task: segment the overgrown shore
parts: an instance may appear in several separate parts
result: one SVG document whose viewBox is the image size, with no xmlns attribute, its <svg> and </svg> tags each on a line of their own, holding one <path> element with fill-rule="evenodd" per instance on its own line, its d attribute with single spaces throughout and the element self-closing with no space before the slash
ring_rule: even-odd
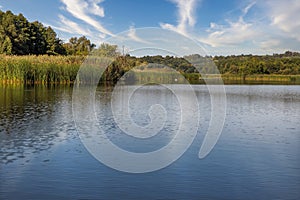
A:
<svg viewBox="0 0 300 200">
<path fill-rule="evenodd" d="M 0 83 L 5 84 L 71 84 L 75 81 L 77 73 L 81 65 L 85 61 L 85 56 L 52 56 L 44 55 L 36 56 L 32 55 L 24 56 L 14 56 L 0 55 Z M 243 73 L 232 73 L 225 70 L 222 66 L 218 66 L 220 71 L 223 72 L 221 76 L 225 84 L 232 84 L 236 83 L 245 84 L 257 83 L 270 84 L 300 84 L 300 74 L 265 74 L 245 73 L 245 67 Z M 117 82 L 126 72 L 132 68 L 145 65 L 148 63 L 155 62 L 163 64 L 167 58 L 162 57 L 158 57 L 162 60 L 147 57 L 141 58 L 130 57 L 128 54 L 124 65 L 124 58 L 119 57 L 107 72 L 109 73 L 106 79 L 109 82 Z M 182 59 L 177 58 L 169 59 L 170 60 L 169 65 L 179 72 L 192 84 L 200 84 L 205 83 L 205 79 L 213 80 L 217 78 L 217 75 L 206 73 L 206 77 L 201 77 L 200 73 L 195 73 L 194 68 L 190 65 L 184 66 Z M 229 66 L 231 62 L 224 63 L 225 58 L 221 58 L 224 60 L 215 60 L 216 63 L 222 61 L 224 66 Z M 138 78 L 144 74 L 142 69 L 135 72 Z M 235 64 L 235 68 L 239 69 L 240 68 Z M 155 73 L 155 69 L 153 69 L 151 73 Z M 179 61 L 183 63 L 176 65 Z M 233 62 L 231 57 L 229 61 Z M 157 73 L 161 73 L 158 69 Z"/>
<path fill-rule="evenodd" d="M 46 84 L 50 83 L 63 84 L 70 84 L 75 80 L 77 72 L 81 64 L 85 57 L 79 56 L 50 56 L 46 55 L 38 56 L 8 56 L 2 55 L 0 58 L 0 82 L 7 84 Z"/>
<path fill-rule="evenodd" d="M 167 81 L 174 79 L 173 75 L 170 75 L 167 69 L 170 68 L 184 76 L 186 80 L 193 84 L 200 84 L 207 80 L 211 83 L 216 79 L 216 74 L 221 74 L 225 84 L 237 83 L 244 84 L 257 83 L 300 84 L 300 53 L 288 51 L 282 54 L 264 55 L 243 55 L 217 56 L 207 56 L 195 54 L 187 55 L 180 57 L 155 55 L 153 56 L 135 57 L 131 55 L 125 55 L 117 45 L 103 43 L 97 46 L 84 36 L 78 37 L 71 37 L 68 42 L 63 42 L 52 28 L 48 27 L 37 21 L 33 22 L 29 22 L 22 14 L 16 15 L 10 11 L 2 12 L 0 9 L 0 83 L 9 84 L 71 84 L 75 81 L 79 68 L 87 55 L 96 55 L 92 63 L 93 67 L 86 76 L 81 76 L 79 81 L 86 81 L 91 80 L 90 75 L 96 75 L 99 59 L 108 57 L 114 60 L 105 70 L 100 81 L 107 83 L 115 83 L 119 81 L 124 74 L 132 69 L 137 69 L 130 79 L 133 80 L 144 81 L 147 75 L 152 77 L 155 82 L 158 77 Z M 202 78 L 199 72 L 206 76 Z M 151 72 L 145 73 L 148 68 Z M 160 75 L 164 71 L 164 76 Z"/>
</svg>

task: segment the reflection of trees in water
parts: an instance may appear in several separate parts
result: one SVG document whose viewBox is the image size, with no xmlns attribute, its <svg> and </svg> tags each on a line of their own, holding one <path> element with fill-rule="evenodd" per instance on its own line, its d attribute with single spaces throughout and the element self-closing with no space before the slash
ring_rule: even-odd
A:
<svg viewBox="0 0 300 200">
<path fill-rule="evenodd" d="M 56 88 L 38 87 L 8 86 L 0 86 L 1 93 L 0 100 L 0 163 L 9 163 L 20 158 L 24 158 L 28 155 L 49 149 L 53 145 L 60 140 L 64 140 L 68 131 L 73 128 L 71 108 L 71 88 L 67 89 Z"/>
</svg>

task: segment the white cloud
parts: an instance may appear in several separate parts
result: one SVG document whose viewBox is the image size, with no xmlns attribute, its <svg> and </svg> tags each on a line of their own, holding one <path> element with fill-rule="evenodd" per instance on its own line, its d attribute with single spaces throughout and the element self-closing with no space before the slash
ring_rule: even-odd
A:
<svg viewBox="0 0 300 200">
<path fill-rule="evenodd" d="M 136 30 L 134 27 L 135 26 L 130 26 L 127 36 L 132 40 L 136 42 L 148 44 L 149 44 L 151 43 L 143 39 L 138 36 L 137 37 Z"/>
<path fill-rule="evenodd" d="M 243 16 L 248 15 L 246 14 L 250 11 L 249 10 L 257 3 L 254 1 L 252 2 L 246 6 L 243 10 Z"/>
<path fill-rule="evenodd" d="M 83 28 L 78 24 L 66 18 L 63 15 L 59 15 L 60 22 L 61 22 L 60 26 L 52 27 L 54 28 L 61 31 L 73 34 L 76 34 L 88 36 L 92 34 L 91 33 L 89 30 Z"/>
<path fill-rule="evenodd" d="M 267 13 L 272 22 L 271 25 L 276 27 L 286 33 L 287 36 L 292 37 L 299 41 L 300 41 L 300 20 L 299 22 L 300 16 L 300 4 L 299 0 L 288 0 L 284 1 L 278 0 L 269 0 L 267 1 L 266 2 L 268 8 L 269 8 Z"/>
<path fill-rule="evenodd" d="M 249 11 L 255 4 L 255 2 L 252 2 L 243 9 L 242 10 L 242 14 L 235 22 L 228 20 L 226 25 L 221 25 L 214 23 L 210 23 L 210 28 L 206 30 L 209 33 L 208 36 L 203 37 L 199 38 L 199 41 L 206 43 L 214 47 L 223 46 L 238 45 L 252 40 L 256 38 L 261 33 L 257 27 L 253 24 L 249 22 L 245 22 L 244 20 L 244 16 L 246 16 Z"/>
<path fill-rule="evenodd" d="M 281 42 L 279 39 L 274 39 L 270 38 L 272 39 L 268 39 L 260 42 L 259 45 L 262 49 L 269 49 L 271 47 L 276 47 L 280 46 Z"/>
<path fill-rule="evenodd" d="M 166 23 L 161 23 L 160 25 L 163 29 L 167 29 L 175 31 L 184 35 L 185 35 L 189 34 L 187 33 L 188 29 L 193 27 L 196 23 L 196 16 L 195 14 L 196 8 L 198 1 L 196 0 L 169 0 L 173 3 L 175 3 L 178 9 L 178 20 L 177 18 L 178 23 L 176 26 Z"/>
<path fill-rule="evenodd" d="M 89 0 L 89 4 L 87 5 L 89 5 L 88 9 L 90 12 L 91 13 L 95 15 L 97 15 L 101 17 L 104 17 L 105 16 L 103 7 L 101 7 L 97 4 L 99 4 L 105 0 Z"/>
<path fill-rule="evenodd" d="M 213 51 L 219 51 L 226 52 L 226 48 L 229 53 L 260 52 L 264 52 L 268 53 L 272 52 L 282 52 L 286 50 L 290 50 L 299 51 L 300 45 L 300 17 L 300 4 L 299 0 L 288 0 L 284 1 L 280 0 L 251 0 L 243 7 L 238 8 L 224 19 L 224 23 L 218 22 L 211 22 L 210 27 L 205 30 L 204 27 L 194 27 L 196 23 L 195 10 L 198 1 L 194 0 L 169 0 L 177 5 L 178 11 L 177 25 L 173 25 L 168 23 L 161 23 L 160 26 L 164 29 L 172 30 L 180 33 L 186 36 L 192 37 L 201 42 L 209 49 Z M 196 28 L 200 28 L 197 32 Z M 198 31 L 203 30 L 202 33 Z M 241 13 L 237 16 L 235 15 Z"/>
<path fill-rule="evenodd" d="M 203 37 L 199 39 L 202 42 L 209 44 L 214 47 L 228 45 L 237 45 L 247 41 L 252 40 L 261 33 L 257 30 L 255 28 L 252 23 L 246 23 L 241 17 L 238 21 L 234 22 L 228 21 L 228 25 L 224 26 L 212 23 L 210 27 L 207 31 L 210 34 L 206 37 Z"/>
<path fill-rule="evenodd" d="M 95 29 L 103 34 L 113 36 L 114 34 L 112 33 L 104 27 L 103 27 L 101 23 L 91 16 L 93 15 L 103 17 L 105 16 L 103 7 L 98 6 L 100 5 L 98 4 L 104 1 L 102 0 L 61 0 L 62 3 L 65 4 L 65 10 L 71 14 L 76 18 L 81 20 L 90 25 L 94 27 Z"/>
</svg>

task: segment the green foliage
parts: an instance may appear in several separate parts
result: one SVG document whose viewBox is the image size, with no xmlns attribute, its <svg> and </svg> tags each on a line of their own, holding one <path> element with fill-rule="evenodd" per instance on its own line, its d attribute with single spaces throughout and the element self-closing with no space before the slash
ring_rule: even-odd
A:
<svg viewBox="0 0 300 200">
<path fill-rule="evenodd" d="M 0 54 L 13 55 L 42 55 L 46 54 L 51 55 L 87 55 L 95 48 L 95 44 L 92 44 L 85 36 L 79 37 L 81 38 L 73 37 L 71 38 L 68 43 L 63 44 L 62 40 L 58 38 L 54 30 L 50 27 L 46 27 L 41 23 L 37 21 L 33 22 L 29 22 L 22 14 L 15 15 L 10 11 L 2 12 L 0 9 Z"/>
<path fill-rule="evenodd" d="M 62 41 L 59 39 L 58 39 L 56 34 L 54 30 L 50 27 L 49 27 L 45 30 L 44 34 L 47 46 L 46 49 L 47 49 L 46 52 L 48 55 L 58 55 L 56 54 L 65 55 L 66 53 L 66 51 L 62 45 Z"/>
<path fill-rule="evenodd" d="M 69 42 L 64 44 L 63 45 L 66 50 L 67 54 L 70 55 L 87 55 L 97 46 L 94 44 L 92 44 L 90 40 L 89 40 L 84 36 L 83 36 L 79 38 L 75 37 L 70 38 Z"/>
<path fill-rule="evenodd" d="M 225 56 L 215 56 L 213 59 L 219 70 L 221 74 L 235 74 L 245 76 L 256 74 L 274 74 L 295 75 L 300 74 L 300 53 L 287 51 L 283 54 L 263 55 L 265 56 L 249 55 L 229 56 L 223 57 Z"/>
<path fill-rule="evenodd" d="M 106 57 L 116 57 L 121 55 L 118 51 L 118 46 L 116 45 L 111 45 L 106 43 L 102 43 L 98 49 L 94 50 L 93 55 L 101 56 Z"/>
<path fill-rule="evenodd" d="M 167 73 L 168 67 L 172 68 L 179 72 L 191 83 L 204 83 L 201 75 L 195 72 L 195 69 L 186 59 L 169 56 L 164 57 L 160 56 L 148 56 L 139 58 L 128 55 L 121 56 L 115 45 L 103 44 L 96 50 L 94 55 L 90 55 L 86 62 L 93 67 L 85 73 L 86 77 L 78 77 L 80 81 L 87 81 L 91 79 L 91 75 L 98 77 L 99 72 L 104 73 L 100 81 L 105 82 L 115 83 L 124 76 L 135 75 L 128 80 L 136 79 L 142 81 L 146 78 L 145 74 L 150 74 L 157 78 L 163 73 Z M 86 56 L 16 56 L 0 55 L 0 82 L 11 83 L 40 83 L 44 84 L 55 83 L 72 83 L 75 81 L 79 67 L 84 60 Z M 221 71 L 223 80 L 229 82 L 236 81 L 244 83 L 246 81 L 257 81 L 264 82 L 277 81 L 284 82 L 299 83 L 300 79 L 299 73 L 300 59 L 299 55 L 293 53 L 292 56 L 284 54 L 269 56 L 229 56 L 225 57 L 221 56 L 213 58 L 214 61 Z M 206 74 L 205 78 L 214 79 L 217 74 L 211 73 L 204 73 L 209 70 L 213 62 L 208 62 L 211 58 L 201 57 L 198 55 L 191 55 L 188 59 L 200 68 L 202 74 Z M 104 60 L 108 67 L 104 66 L 103 71 L 99 70 Z M 126 75 L 126 73 L 134 68 L 136 73 Z M 165 76 L 166 80 L 172 76 Z"/>
<path fill-rule="evenodd" d="M 41 23 L 37 22 L 30 22 L 21 14 L 15 15 L 10 11 L 4 12 L 0 11 L 0 54 L 26 55 L 31 54 L 37 55 L 44 54 L 52 55 L 61 54 L 63 55 L 67 53 L 62 45 L 62 41 L 59 39 L 54 31 L 51 27 L 44 27 Z"/>
<path fill-rule="evenodd" d="M 139 58 L 140 62 L 145 63 L 153 63 L 158 64 L 175 69 L 177 71 L 184 73 L 184 72 L 189 73 L 197 72 L 196 71 L 195 67 L 193 67 L 191 63 L 187 61 L 188 60 L 182 57 L 178 57 L 168 56 L 165 57 L 158 55 L 155 56 L 145 56 L 141 58 Z"/>
<path fill-rule="evenodd" d="M 15 15 L 10 11 L 4 12 L 0 11 L 0 80 L 3 82 L 15 82 L 42 83 L 65 82 L 70 83 L 74 81 L 81 61 L 92 52 L 92 55 L 98 63 L 99 58 L 113 60 L 105 70 L 101 80 L 107 82 L 111 82 L 115 83 L 127 72 L 133 68 L 136 68 L 141 71 L 145 70 L 146 66 L 153 69 L 170 68 L 174 69 L 184 75 L 186 79 L 193 83 L 197 83 L 201 77 L 199 73 L 204 74 L 218 74 L 218 69 L 222 75 L 233 75 L 234 78 L 238 77 L 244 80 L 258 77 L 265 80 L 276 75 L 277 80 L 280 75 L 289 75 L 291 81 L 298 80 L 298 76 L 291 76 L 300 74 L 300 53 L 288 51 L 283 54 L 277 54 L 261 56 L 251 55 L 203 57 L 197 54 L 189 55 L 183 57 L 165 56 L 146 56 L 138 58 L 128 55 L 121 55 L 117 46 L 103 43 L 97 50 L 94 44 L 84 36 L 78 38 L 73 36 L 65 45 L 57 36 L 54 30 L 50 27 L 46 27 L 38 21 L 30 22 L 21 14 Z M 46 54 L 52 56 L 22 56 L 25 55 L 43 55 Z M 269 75 L 263 77 L 254 75 Z M 23 55 L 18 57 L 9 55 Z M 60 55 L 70 55 L 68 56 L 58 56 Z"/>
<path fill-rule="evenodd" d="M 3 36 L 4 38 L 5 39 L 1 41 L 3 41 L 0 47 L 0 54 L 5 54 L 3 53 L 10 55 L 12 54 L 12 43 L 9 37 L 7 36 Z"/>
<path fill-rule="evenodd" d="M 42 84 L 57 83 L 72 83 L 76 78 L 77 73 L 80 65 L 84 59 L 84 57 L 76 56 L 46 56 L 48 55 L 40 56 L 8 56 L 2 55 L 0 58 L 0 81 L 6 83 L 24 83 L 31 84 L 38 83 Z"/>
</svg>

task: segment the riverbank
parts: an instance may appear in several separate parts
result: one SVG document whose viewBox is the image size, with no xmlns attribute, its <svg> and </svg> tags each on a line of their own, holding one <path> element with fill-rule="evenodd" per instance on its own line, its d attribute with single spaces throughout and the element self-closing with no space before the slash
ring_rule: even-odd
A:
<svg viewBox="0 0 300 200">
<path fill-rule="evenodd" d="M 50 83 L 57 84 L 68 84 L 72 83 L 75 79 L 79 68 L 84 59 L 84 56 L 47 56 L 49 55 L 35 56 L 31 55 L 27 56 L 10 56 L 0 55 L 0 82 L 6 84 L 46 84 Z"/>
<path fill-rule="evenodd" d="M 46 55 L 40 56 L 35 56 L 31 55 L 25 56 L 10 56 L 0 55 L 0 83 L 5 84 L 40 84 L 44 85 L 51 84 L 60 84 L 71 85 L 75 80 L 79 69 L 81 65 L 85 60 L 85 56 L 50 56 Z M 300 85 L 300 75 L 261 74 L 253 74 L 249 75 L 243 74 L 231 74 L 227 73 L 221 75 L 224 84 L 271 84 L 294 85 Z M 208 82 L 213 84 L 218 82 L 220 75 L 211 74 L 203 76 L 197 73 L 180 72 L 190 84 L 204 84 Z M 170 77 L 174 77 L 163 71 L 159 70 L 151 69 L 151 74 L 145 70 L 134 70 L 135 80 L 144 82 L 145 75 L 153 77 L 153 80 L 159 83 L 160 80 L 155 80 L 155 78 L 162 77 L 166 80 Z M 118 76 L 122 77 L 127 70 L 122 70 Z M 179 78 L 177 83 L 181 83 Z M 146 65 L 146 62 L 141 64 Z M 161 74 L 166 74 L 165 77 Z"/>
<path fill-rule="evenodd" d="M 227 74 L 222 74 L 221 76 L 224 83 L 225 84 L 265 84 L 284 85 L 300 85 L 300 75 L 290 75 L 264 74 L 243 75 Z M 208 78 L 213 78 L 213 75 L 208 75 Z"/>
</svg>

